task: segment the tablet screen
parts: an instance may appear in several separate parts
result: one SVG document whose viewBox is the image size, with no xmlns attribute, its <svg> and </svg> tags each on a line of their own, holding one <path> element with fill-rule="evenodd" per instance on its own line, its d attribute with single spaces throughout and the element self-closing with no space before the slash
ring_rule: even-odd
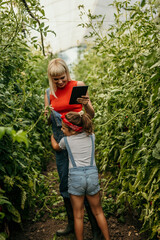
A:
<svg viewBox="0 0 160 240">
<path fill-rule="evenodd" d="M 70 100 L 69 104 L 77 104 L 79 103 L 75 100 L 78 98 L 79 98 L 84 95 L 85 96 L 87 92 L 88 86 L 76 86 L 74 87 L 73 87 Z"/>
</svg>

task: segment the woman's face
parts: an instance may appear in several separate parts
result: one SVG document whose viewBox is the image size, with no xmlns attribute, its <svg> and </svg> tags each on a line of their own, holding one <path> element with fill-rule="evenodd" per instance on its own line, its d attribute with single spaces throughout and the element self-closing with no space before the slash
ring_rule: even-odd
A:
<svg viewBox="0 0 160 240">
<path fill-rule="evenodd" d="M 64 88 L 68 82 L 67 75 L 66 73 L 63 74 L 58 76 L 52 77 L 53 82 L 56 86 L 58 88 Z"/>
</svg>

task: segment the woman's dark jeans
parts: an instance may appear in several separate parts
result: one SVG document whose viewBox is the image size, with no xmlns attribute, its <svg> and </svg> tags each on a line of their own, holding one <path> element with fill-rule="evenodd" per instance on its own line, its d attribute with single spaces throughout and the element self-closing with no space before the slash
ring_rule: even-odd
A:
<svg viewBox="0 0 160 240">
<path fill-rule="evenodd" d="M 59 185 L 60 192 L 63 198 L 69 197 L 68 190 L 68 167 L 69 163 L 67 150 L 63 150 L 59 152 L 57 152 L 55 153 L 56 159 L 56 163 L 59 176 L 60 180 L 60 187 Z M 51 115 L 52 129 L 54 136 L 55 140 L 59 143 L 62 138 L 64 135 L 62 131 L 61 130 L 62 125 L 61 124 L 61 115 L 55 111 L 52 111 Z"/>
</svg>

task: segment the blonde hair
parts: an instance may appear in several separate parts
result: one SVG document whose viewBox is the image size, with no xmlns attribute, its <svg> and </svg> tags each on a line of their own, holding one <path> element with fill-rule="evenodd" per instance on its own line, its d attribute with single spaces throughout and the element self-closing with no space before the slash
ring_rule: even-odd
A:
<svg viewBox="0 0 160 240">
<path fill-rule="evenodd" d="M 83 132 L 84 130 L 87 134 L 88 135 L 93 133 L 93 128 L 92 121 L 89 115 L 90 114 L 84 113 L 82 115 L 81 111 L 80 113 L 76 112 L 68 112 L 65 116 L 66 119 L 71 123 L 75 125 L 83 128 Z M 70 130 L 72 130 L 67 124 L 66 127 Z"/>
<path fill-rule="evenodd" d="M 71 81 L 69 70 L 67 65 L 64 60 L 60 58 L 55 58 L 57 59 L 53 59 L 49 62 L 48 67 L 48 76 L 50 89 L 50 93 L 56 97 L 57 98 L 55 94 L 55 86 L 52 78 L 58 76 L 63 75 L 65 72 L 67 76 L 67 80 L 70 81 Z"/>
</svg>

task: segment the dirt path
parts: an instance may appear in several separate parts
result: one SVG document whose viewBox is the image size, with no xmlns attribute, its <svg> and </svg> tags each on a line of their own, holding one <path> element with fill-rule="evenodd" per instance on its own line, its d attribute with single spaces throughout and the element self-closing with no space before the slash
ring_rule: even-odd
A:
<svg viewBox="0 0 160 240">
<path fill-rule="evenodd" d="M 63 228 L 66 226 L 66 221 L 62 220 L 53 219 L 46 214 L 37 222 L 33 222 L 31 221 L 25 224 L 23 224 L 23 230 L 21 229 L 14 229 L 12 233 L 11 234 L 10 240 L 56 240 L 54 239 L 61 240 L 75 240 L 75 236 L 72 234 L 66 237 L 56 237 L 55 233 L 58 229 Z M 119 223 L 117 219 L 114 216 L 107 218 L 111 239 L 112 240 L 146 240 L 147 238 L 139 233 L 138 228 L 133 221 L 131 217 L 127 216 L 127 219 L 125 224 Z M 92 234 L 90 224 L 85 217 L 84 226 L 84 240 L 91 240 L 92 238 Z M 55 171 L 56 167 L 54 162 L 50 162 L 47 169 L 46 175 L 50 174 L 50 175 Z M 58 184 L 57 182 L 57 186 L 58 188 Z M 54 176 L 53 179 L 54 181 Z"/>
</svg>

